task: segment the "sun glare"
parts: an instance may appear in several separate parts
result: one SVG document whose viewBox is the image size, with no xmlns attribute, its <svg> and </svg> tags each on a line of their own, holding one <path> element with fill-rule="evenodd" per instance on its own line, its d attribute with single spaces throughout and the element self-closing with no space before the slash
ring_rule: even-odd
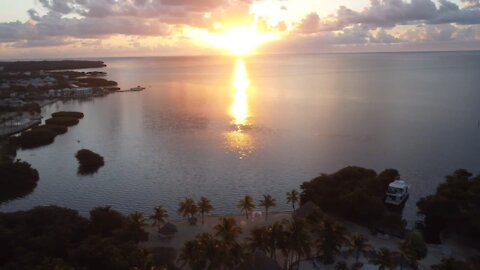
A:
<svg viewBox="0 0 480 270">
<path fill-rule="evenodd" d="M 240 56 L 252 54 L 255 52 L 255 49 L 264 44 L 270 42 L 279 38 L 279 34 L 276 32 L 261 32 L 257 31 L 256 26 L 254 25 L 249 27 L 241 26 L 232 27 L 220 32 L 210 32 L 204 37 L 204 41 L 217 48 L 229 51 L 232 54 Z"/>
</svg>

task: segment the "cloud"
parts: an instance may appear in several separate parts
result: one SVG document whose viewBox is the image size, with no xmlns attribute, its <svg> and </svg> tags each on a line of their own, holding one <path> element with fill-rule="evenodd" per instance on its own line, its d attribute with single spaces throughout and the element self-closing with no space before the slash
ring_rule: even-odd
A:
<svg viewBox="0 0 480 270">
<path fill-rule="evenodd" d="M 322 20 L 316 13 L 307 14 L 303 20 L 298 23 L 297 27 L 300 33 L 308 33 L 314 31 L 331 31 L 340 30 L 346 27 L 358 24 L 374 29 L 378 27 L 393 27 L 397 25 L 414 25 L 422 23 L 427 24 L 444 24 L 451 23 L 465 25 L 480 24 L 480 7 L 477 1 L 468 1 L 468 3 L 464 8 L 460 8 L 457 4 L 446 0 L 439 0 L 439 7 L 431 0 L 412 0 L 408 1 L 400 0 L 371 0 L 369 6 L 360 11 L 355 11 L 347 7 L 342 6 L 333 14 Z"/>
</svg>

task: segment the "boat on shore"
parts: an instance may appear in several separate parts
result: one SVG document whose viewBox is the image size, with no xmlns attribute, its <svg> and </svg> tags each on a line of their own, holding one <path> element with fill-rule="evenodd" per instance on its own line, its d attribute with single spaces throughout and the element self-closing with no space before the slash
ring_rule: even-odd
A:
<svg viewBox="0 0 480 270">
<path fill-rule="evenodd" d="M 409 196 L 409 186 L 405 181 L 401 180 L 395 180 L 394 182 L 390 183 L 386 193 L 385 203 L 396 206 L 398 206 L 402 204 L 406 201 Z"/>
</svg>

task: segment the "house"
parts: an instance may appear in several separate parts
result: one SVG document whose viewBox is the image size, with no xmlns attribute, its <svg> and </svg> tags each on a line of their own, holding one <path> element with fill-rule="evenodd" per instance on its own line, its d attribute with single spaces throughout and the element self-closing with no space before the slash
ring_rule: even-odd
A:
<svg viewBox="0 0 480 270">
<path fill-rule="evenodd" d="M 93 89 L 88 87 L 78 87 L 73 89 L 74 91 L 74 96 L 77 97 L 89 97 L 93 95 Z"/>
<path fill-rule="evenodd" d="M 26 104 L 27 103 L 22 100 L 17 98 L 5 98 L 7 99 L 0 100 L 0 107 L 1 107 L 20 108 Z"/>
</svg>

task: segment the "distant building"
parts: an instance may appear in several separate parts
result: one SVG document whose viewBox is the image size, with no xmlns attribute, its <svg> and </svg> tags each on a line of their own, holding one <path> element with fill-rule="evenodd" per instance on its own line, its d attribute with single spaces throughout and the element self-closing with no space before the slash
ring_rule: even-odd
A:
<svg viewBox="0 0 480 270">
<path fill-rule="evenodd" d="M 3 72 L 4 70 L 4 66 L 0 66 L 0 72 Z"/>
<path fill-rule="evenodd" d="M 0 100 L 0 107 L 1 107 L 20 108 L 26 104 L 23 100 L 16 98 L 8 98 Z"/>
<path fill-rule="evenodd" d="M 93 95 L 93 89 L 88 87 L 80 87 L 78 88 L 74 88 L 74 96 L 77 97 L 89 97 Z"/>
</svg>

